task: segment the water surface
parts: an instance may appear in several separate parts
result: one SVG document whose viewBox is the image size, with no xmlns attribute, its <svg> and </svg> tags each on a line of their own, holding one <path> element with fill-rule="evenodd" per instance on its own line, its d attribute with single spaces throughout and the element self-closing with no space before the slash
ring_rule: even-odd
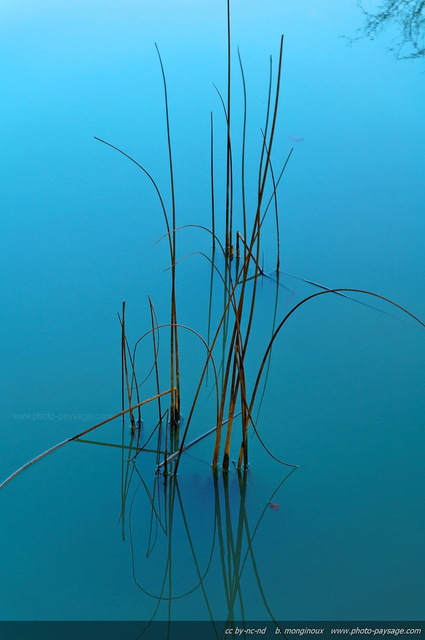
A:
<svg viewBox="0 0 425 640">
<path fill-rule="evenodd" d="M 294 472 L 270 458 L 254 436 L 251 441 L 249 473 L 241 479 L 232 465 L 228 477 L 211 475 L 211 437 L 184 456 L 177 481 L 154 477 L 155 459 L 147 454 L 132 468 L 120 449 L 73 441 L 26 471 L 1 491 L 1 620 L 218 620 L 250 618 L 260 620 L 415 620 L 423 619 L 424 441 L 424 332 L 382 303 L 359 297 L 379 310 L 330 294 L 312 300 L 293 314 L 276 342 L 258 425 L 267 448 L 282 461 L 301 466 Z M 44 450 L 120 410 L 120 328 L 116 313 L 126 299 L 129 340 L 135 340 L 151 326 L 147 296 L 151 293 L 159 319 L 168 320 L 169 259 L 166 242 L 153 245 L 166 231 L 150 182 L 130 162 L 94 140 L 95 134 L 121 147 L 148 168 L 169 200 L 166 136 L 160 68 L 153 42 L 160 46 L 168 81 L 179 224 L 210 224 L 209 157 L 209 117 L 213 109 L 218 135 L 225 134 L 221 104 L 213 83 L 226 92 L 226 9 L 215 2 L 105 3 L 27 3 L 21 0 L 2 6 L 1 47 L 8 66 L 3 68 L 2 167 L 2 413 L 0 426 L 2 479 Z M 285 34 L 281 105 L 273 160 L 279 168 L 293 145 L 294 151 L 280 190 L 282 271 L 332 288 L 346 286 L 376 291 L 425 317 L 423 61 L 398 61 L 385 48 L 397 34 L 390 29 L 379 39 L 346 43 L 364 23 L 356 5 L 315 2 L 233 4 L 234 49 L 239 44 L 246 76 L 248 103 L 247 193 L 255 195 L 257 163 L 266 108 L 269 54 L 276 60 L 281 32 Z M 199 255 L 178 265 L 179 320 L 206 335 L 209 266 Z M 252 377 L 271 330 L 276 284 L 263 277 L 258 295 L 259 313 L 253 334 Z M 288 275 L 281 275 L 277 318 L 316 288 Z M 201 366 L 204 348 L 188 335 L 181 338 L 188 399 Z M 210 251 L 209 235 L 189 229 L 179 232 L 178 257 L 194 250 Z M 193 438 L 211 428 L 211 398 L 206 391 L 192 428 Z M 263 236 L 264 268 L 271 275 L 277 262 L 273 223 Z M 122 424 L 117 421 L 93 433 L 93 440 L 120 445 Z M 241 82 L 235 55 L 235 121 L 241 117 Z M 133 473 L 123 508 L 123 474 Z M 224 170 L 223 148 L 217 147 L 217 176 Z M 144 430 L 151 428 L 147 409 Z"/>
</svg>

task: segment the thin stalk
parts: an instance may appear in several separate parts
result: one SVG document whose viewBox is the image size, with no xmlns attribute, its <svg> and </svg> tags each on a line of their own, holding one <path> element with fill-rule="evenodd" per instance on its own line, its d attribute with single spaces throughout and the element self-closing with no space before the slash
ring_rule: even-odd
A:
<svg viewBox="0 0 425 640">
<path fill-rule="evenodd" d="M 157 423 L 147 439 L 142 445 L 138 444 L 135 455 L 131 458 L 131 462 L 135 460 L 141 452 L 154 453 L 156 454 L 156 461 L 158 465 L 160 456 L 167 452 L 162 450 L 162 425 L 168 414 L 169 409 L 166 409 L 159 419 Z M 158 430 L 157 443 L 158 443 L 156 449 L 146 449 L 146 448 L 150 441 Z"/>
<path fill-rule="evenodd" d="M 227 134 L 226 157 L 226 201 L 225 205 L 226 219 L 226 252 L 228 260 L 233 259 L 232 236 L 233 214 L 233 176 L 231 146 L 231 23 L 230 0 L 227 0 Z"/>
<path fill-rule="evenodd" d="M 232 147 L 230 132 L 230 123 L 229 119 L 228 108 L 221 93 L 218 88 L 214 85 L 220 99 L 223 109 L 226 125 L 226 133 L 227 137 L 226 142 L 226 168 L 225 221 L 225 242 L 227 263 L 229 264 L 233 257 L 234 251 L 232 237 L 232 218 L 233 196 L 233 170 Z"/>
<path fill-rule="evenodd" d="M 266 160 L 262 175 L 260 179 L 258 195 L 257 208 L 251 240 L 251 249 L 252 249 L 259 233 L 260 233 L 260 213 L 269 169 L 277 119 L 279 101 L 282 70 L 283 47 L 284 37 L 282 34 L 280 45 L 279 57 L 275 95 L 275 99 L 269 141 L 265 153 Z"/>
<path fill-rule="evenodd" d="M 210 259 L 211 265 L 210 277 L 209 290 L 208 315 L 207 334 L 207 344 L 211 343 L 210 342 L 211 330 L 211 325 L 213 308 L 214 276 L 214 271 L 216 267 L 214 257 L 215 259 L 215 246 L 213 246 L 211 260 Z M 205 382 L 208 383 L 208 377 Z"/>
<path fill-rule="evenodd" d="M 211 111 L 210 116 L 210 174 L 211 196 L 211 222 L 212 240 L 212 244 L 213 252 L 215 249 L 215 191 L 214 168 L 214 131 L 213 114 Z"/>
<path fill-rule="evenodd" d="M 249 253 L 252 254 L 255 246 L 255 260 L 258 265 L 259 261 L 260 252 L 261 208 L 266 182 L 269 171 L 272 150 L 277 118 L 279 99 L 282 67 L 283 45 L 284 39 L 282 35 L 280 46 L 279 59 L 277 77 L 277 84 L 275 94 L 275 100 L 269 142 L 266 151 L 266 159 L 258 197 L 257 208 L 251 240 L 249 246 Z M 257 288 L 257 279 L 254 279 L 253 287 L 247 325 L 245 332 L 241 356 L 241 360 L 244 360 L 247 349 L 252 326 Z M 244 282 L 240 298 L 240 309 L 244 303 L 245 283 L 248 273 L 248 262 L 245 261 L 243 272 Z M 243 427 L 247 429 L 247 423 Z"/>
<path fill-rule="evenodd" d="M 275 460 L 280 464 L 297 469 L 298 465 L 289 464 L 274 456 L 265 444 L 256 427 L 252 416 L 253 408 L 264 369 L 268 361 L 274 342 L 283 326 L 292 314 L 299 308 L 307 302 L 315 298 L 329 293 L 333 293 L 341 295 L 345 293 L 359 293 L 372 296 L 382 300 L 401 310 L 421 326 L 425 328 L 425 323 L 419 318 L 405 308 L 390 299 L 370 291 L 351 288 L 340 288 L 336 289 L 326 289 L 311 295 L 305 298 L 292 308 L 285 316 L 275 330 L 269 342 L 260 365 L 254 385 L 248 410 L 248 417 L 256 435 L 266 452 Z M 343 296 L 351 299 L 349 296 Z"/>
<path fill-rule="evenodd" d="M 238 461 L 237 466 L 238 471 L 240 471 L 242 467 L 242 461 L 244 470 L 248 469 L 248 428 L 249 422 L 248 401 L 244 369 L 240 377 L 241 393 L 241 402 L 242 424 L 242 439 Z"/>
<path fill-rule="evenodd" d="M 179 328 L 184 329 L 189 331 L 198 337 L 204 345 L 207 351 L 207 356 L 200 378 L 186 423 L 184 433 L 180 444 L 175 467 L 173 473 L 176 474 L 179 463 L 180 457 L 185 441 L 199 394 L 203 385 L 203 382 L 210 360 L 212 365 L 214 374 L 216 394 L 216 410 L 218 413 L 218 387 L 218 378 L 216 364 L 212 352 L 216 340 L 219 334 L 219 329 L 216 333 L 211 348 L 209 346 L 199 333 L 189 327 L 179 324 Z M 152 329 L 151 329 L 138 339 L 137 343 L 135 345 L 135 349 L 145 337 L 152 333 Z M 154 331 L 158 330 L 165 327 L 169 327 L 168 323 L 154 327 Z M 164 448 L 168 451 L 168 445 Z"/>
<path fill-rule="evenodd" d="M 235 323 L 230 341 L 226 366 L 223 377 L 220 407 L 218 417 L 218 425 L 216 435 L 216 439 L 213 456 L 213 460 L 212 464 L 213 468 L 217 467 L 218 463 L 219 450 L 221 441 L 221 425 L 223 422 L 224 408 L 225 410 L 226 394 L 233 358 L 233 351 L 236 338 L 238 331 L 238 326 L 236 322 Z M 231 413 L 229 411 L 229 417 L 231 417 Z"/>
<path fill-rule="evenodd" d="M 157 341 L 155 333 L 155 327 L 158 323 L 154 307 L 150 296 L 148 296 L 149 303 L 150 307 L 151 323 L 152 339 L 152 344 L 154 359 L 155 377 L 156 390 L 158 394 L 160 391 L 160 384 L 158 364 L 158 348 Z M 161 398 L 158 397 L 158 411 L 159 421 L 161 422 L 162 411 L 161 404 Z"/>
<path fill-rule="evenodd" d="M 169 436 L 169 432 L 167 425 L 166 427 L 164 433 L 164 473 L 166 477 L 168 474 L 168 465 L 169 445 L 169 441 L 168 443 Z M 168 426 L 168 413 L 167 415 L 167 424 Z"/>
<path fill-rule="evenodd" d="M 126 355 L 126 347 L 125 318 L 125 307 L 126 303 L 124 300 L 122 303 L 122 316 L 121 320 L 122 332 L 122 353 L 125 382 L 127 392 L 127 396 L 129 407 L 133 406 L 132 405 L 132 392 L 130 383 L 128 375 L 128 369 Z M 136 429 L 136 425 L 132 409 L 129 412 L 130 418 L 132 434 Z"/>
<path fill-rule="evenodd" d="M 243 90 L 243 118 L 242 133 L 241 178 L 242 205 L 243 229 L 244 237 L 247 237 L 247 224 L 246 201 L 245 178 L 245 165 L 246 143 L 247 110 L 247 98 L 246 85 L 244 71 L 239 48 L 238 49 L 238 58 L 240 66 Z"/>
<path fill-rule="evenodd" d="M 206 437 L 210 435 L 216 431 L 217 425 L 212 428 L 186 445 L 181 448 L 181 453 L 185 452 L 190 448 L 201 441 Z M 180 454 L 180 449 L 179 451 L 172 454 L 172 455 L 168 456 L 166 462 L 168 463 L 176 459 Z M 161 468 L 165 465 L 165 461 L 157 465 L 157 469 Z M 228 419 L 222 423 L 223 427 L 228 421 Z M 239 417 L 240 413 L 234 415 L 234 417 Z"/>
<path fill-rule="evenodd" d="M 193 228 L 202 230 L 208 233 L 213 236 L 213 242 L 214 246 L 217 243 L 225 259 L 226 254 L 224 247 L 220 241 L 218 236 L 212 232 L 209 228 L 202 225 L 192 223 L 192 224 L 181 225 L 175 230 L 176 232 L 184 229 Z M 161 240 L 170 235 L 171 232 L 168 232 L 159 238 L 155 244 L 159 243 Z M 178 264 L 178 261 L 175 262 Z"/>
<path fill-rule="evenodd" d="M 251 258 L 255 265 L 257 269 L 259 274 L 263 276 L 266 275 L 265 273 L 259 264 L 256 258 L 252 253 L 249 248 L 243 236 L 238 232 L 237 233 L 237 239 L 241 241 L 243 243 L 246 254 L 247 257 Z"/>
<path fill-rule="evenodd" d="M 125 333 L 123 324 L 121 321 L 121 408 L 124 412 L 125 402 L 125 358 L 126 354 Z M 121 494 L 122 514 L 124 515 L 125 507 L 125 484 L 124 461 L 124 450 L 122 447 L 121 454 Z M 125 439 L 125 417 L 123 413 L 122 419 L 121 438 L 121 446 L 124 447 Z M 122 519 L 121 537 L 123 541 L 125 538 L 125 528 L 124 517 Z M 124 306 L 124 300 L 123 302 L 123 308 Z"/>
<path fill-rule="evenodd" d="M 359 300 L 351 296 L 349 296 L 339 292 L 337 292 L 336 295 L 349 300 L 383 314 L 388 316 L 401 322 L 405 322 L 412 326 L 417 326 L 408 320 L 409 319 L 402 318 L 377 307 Z M 282 271 L 283 274 L 311 285 L 322 290 L 327 291 L 331 291 L 328 287 L 304 278 Z"/>
<path fill-rule="evenodd" d="M 288 164 L 294 150 L 294 147 L 292 147 L 289 152 L 287 156 L 283 166 L 279 174 L 278 179 L 274 181 L 273 190 L 266 205 L 264 209 L 263 215 L 261 219 L 261 224 L 262 224 L 269 208 L 271 203 L 275 198 L 277 190 Z"/>
<path fill-rule="evenodd" d="M 163 82 L 167 139 L 169 163 L 169 170 L 171 197 L 172 228 L 171 233 L 172 253 L 171 257 L 172 261 L 171 276 L 171 302 L 170 325 L 170 388 L 175 388 L 176 390 L 171 397 L 171 405 L 170 422 L 171 428 L 176 428 L 180 417 L 180 381 L 179 368 L 178 345 L 177 316 L 176 285 L 176 270 L 175 266 L 176 254 L 176 210 L 174 176 L 172 150 L 169 111 L 167 82 L 164 68 L 161 56 L 156 42 L 155 44 L 160 64 Z"/>
<path fill-rule="evenodd" d="M 266 151 L 265 143 L 268 130 L 270 114 L 271 106 L 271 102 L 273 79 L 273 59 L 270 55 L 269 62 L 269 75 L 268 94 L 266 114 L 265 122 L 264 135 L 264 141 L 262 146 L 259 164 L 258 181 L 258 191 L 260 191 L 262 171 L 265 151 Z"/>
<path fill-rule="evenodd" d="M 273 163 L 270 161 L 270 173 L 272 181 L 273 189 L 273 196 L 275 216 L 276 236 L 276 251 L 277 255 L 276 262 L 276 272 L 278 273 L 280 268 L 281 256 L 280 232 L 279 213 L 278 203 L 277 196 L 277 184 L 275 178 L 273 167 Z"/>
<path fill-rule="evenodd" d="M 219 337 L 229 309 L 230 305 L 235 305 L 234 297 L 236 289 L 241 283 L 236 282 L 227 301 L 221 317 L 216 328 L 215 334 L 209 348 L 209 350 L 198 384 L 186 422 L 185 430 L 182 438 L 180 451 L 178 456 L 174 473 L 176 473 L 179 465 L 181 454 L 191 421 L 204 380 L 210 359 L 212 358 L 212 354 Z M 217 467 L 218 453 L 215 451 L 214 455 L 213 466 L 215 468 Z M 220 409 L 217 421 L 217 433 L 220 429 L 221 433 Z M 216 448 L 219 447 L 220 441 L 220 435 L 216 441 Z M 237 323 L 234 330 L 234 332 L 237 328 Z"/>
<path fill-rule="evenodd" d="M 118 152 L 135 164 L 148 178 L 152 184 L 157 195 L 163 214 L 167 231 L 170 234 L 170 226 L 169 219 L 162 195 L 156 182 L 150 173 L 138 162 L 131 156 L 118 147 L 98 137 L 94 136 L 94 139 L 110 147 Z M 171 240 L 171 236 L 169 234 L 169 241 L 170 253 L 172 257 L 172 251 L 173 249 Z"/>
<path fill-rule="evenodd" d="M 130 350 L 125 330 L 125 326 L 123 323 L 123 319 L 118 312 L 118 316 L 122 331 L 122 365 L 124 382 L 127 389 L 127 394 L 131 396 L 134 388 L 136 394 L 137 402 L 140 402 L 139 386 L 143 385 L 143 382 L 139 385 L 137 381 L 137 377 L 135 367 L 135 362 Z M 138 414 L 137 427 L 140 427 L 142 423 L 141 409 L 139 407 Z M 131 368 L 131 384 L 128 378 L 127 356 L 129 360 Z M 131 397 L 128 398 L 129 406 L 133 404 Z M 133 417 L 132 428 L 136 426 L 136 422 Z M 125 306 L 125 300 L 124 302 L 124 308 Z M 123 425 L 124 423 L 124 417 L 123 419 Z"/>
<path fill-rule="evenodd" d="M 268 358 L 266 369 L 265 379 L 263 385 L 263 389 L 260 400 L 258 404 L 257 415 L 256 420 L 258 420 L 259 415 L 267 387 L 267 383 L 269 375 L 271 363 L 271 353 L 270 351 Z M 280 290 L 280 285 L 278 280 L 274 281 L 276 287 L 276 291 L 275 296 L 273 316 L 271 332 L 272 336 L 276 327 L 277 316 L 279 296 Z"/>
<path fill-rule="evenodd" d="M 228 424 L 224 450 L 222 467 L 224 471 L 228 471 L 230 459 L 230 449 L 231 437 L 233 426 L 233 422 L 239 387 L 239 382 L 237 358 L 235 353 L 232 354 L 233 366 L 230 397 L 229 399 L 228 420 Z M 234 349 L 238 349 L 236 345 Z"/>
<path fill-rule="evenodd" d="M 218 378 L 217 369 L 216 365 L 215 360 L 212 354 L 212 347 L 210 347 L 202 336 L 198 332 L 191 328 L 185 325 L 178 324 L 178 328 L 188 331 L 197 337 L 201 341 L 205 348 L 207 352 L 207 366 L 210 362 L 213 368 L 215 384 L 216 390 L 218 390 Z M 169 328 L 169 323 L 166 324 L 158 325 L 151 329 L 145 332 L 137 341 L 134 348 L 136 350 L 138 345 L 140 344 L 143 339 L 150 335 L 153 331 L 157 331 L 164 328 Z M 217 407 L 218 409 L 218 396 L 216 399 Z M 204 375 L 204 369 L 203 372 Z M 203 375 L 202 378 L 203 381 Z"/>
<path fill-rule="evenodd" d="M 128 460 L 125 455 L 126 448 L 122 439 L 121 454 L 121 509 L 119 521 L 121 521 L 122 540 L 125 540 L 125 515 L 127 496 L 129 491 L 133 473 L 133 471 L 129 469 Z M 134 437 L 134 432 L 132 432 L 130 438 L 130 444 L 129 448 L 130 452 L 134 449 L 133 445 Z"/>
<path fill-rule="evenodd" d="M 249 254 L 253 254 L 255 249 L 255 262 L 259 264 L 260 248 L 261 208 L 267 177 L 269 172 L 271 152 L 274 138 L 277 117 L 279 98 L 282 65 L 283 43 L 283 37 L 282 35 L 280 46 L 279 60 L 275 98 L 268 148 L 266 148 L 266 159 L 262 177 L 260 181 L 256 214 L 253 229 L 249 246 Z M 251 330 L 253 320 L 257 287 L 257 281 L 255 278 L 251 298 L 251 302 L 248 314 L 248 319 L 243 341 L 241 339 L 240 356 L 239 363 L 242 370 Z M 245 299 L 245 290 L 248 277 L 248 272 L 249 260 L 246 259 L 241 270 L 242 276 L 242 285 L 238 303 L 238 308 L 236 316 L 238 324 L 240 325 Z M 213 465 L 217 463 L 217 454 L 218 444 L 217 441 L 213 459 Z M 228 464 L 228 449 L 225 452 L 224 464 Z M 248 422 L 243 425 L 243 429 L 247 430 Z M 231 343 L 231 350 L 235 343 Z M 245 462 L 247 465 L 247 459 L 245 456 Z"/>
<path fill-rule="evenodd" d="M 350 288 L 338 288 L 334 289 L 327 289 L 310 295 L 295 305 L 285 316 L 275 330 L 263 356 L 254 386 L 249 407 L 250 414 L 252 414 L 253 407 L 258 390 L 263 371 L 274 342 L 283 326 L 296 310 L 314 298 L 331 293 L 359 293 L 372 296 L 387 302 L 402 311 L 418 323 L 425 328 L 425 323 L 412 313 L 400 305 L 390 299 L 378 294 L 366 290 Z"/>
<path fill-rule="evenodd" d="M 124 365 L 125 359 L 126 348 L 125 341 L 125 334 L 123 324 L 121 321 L 121 409 L 124 410 L 125 404 L 125 363 Z M 124 427 L 125 419 L 124 414 L 122 420 Z M 125 301 L 123 301 L 123 306 L 124 308 Z"/>
<path fill-rule="evenodd" d="M 13 473 L 0 484 L 0 489 L 1 489 L 14 478 L 26 469 L 49 454 L 68 443 L 81 437 L 94 430 L 114 420 L 131 411 L 133 411 L 139 407 L 144 405 L 157 399 L 157 395 L 152 397 L 122 411 L 105 420 L 102 421 L 78 434 L 75 435 L 55 445 L 31 460 Z M 169 389 L 160 394 L 161 397 L 172 393 L 173 390 Z"/>
<path fill-rule="evenodd" d="M 191 420 L 208 367 L 209 361 L 217 341 L 227 318 L 230 305 L 234 308 L 235 317 L 238 313 L 235 303 L 235 295 L 236 289 L 241 285 L 243 290 L 245 284 L 249 279 L 246 275 L 245 279 L 237 280 L 227 297 L 222 315 L 218 323 L 213 339 L 209 348 L 209 352 L 200 377 L 198 385 L 186 423 L 185 429 L 180 446 L 180 452 L 178 456 L 174 473 L 176 473 L 179 465 L 181 449 L 183 449 L 185 440 L 187 435 Z M 222 419 L 224 410 L 224 406 L 218 413 L 217 426 L 217 430 L 221 430 Z M 241 270 L 241 274 L 247 273 L 248 267 L 247 263 L 249 258 L 244 261 L 244 266 Z M 184 225 L 198 227 L 211 233 L 212 231 L 200 225 Z M 221 432 L 216 442 L 216 447 L 219 447 Z M 234 331 L 238 330 L 238 319 L 235 324 Z M 217 467 L 217 459 L 214 455 L 214 467 Z M 225 255 L 225 249 L 220 245 L 221 249 Z M 241 303 L 239 299 L 239 307 L 242 308 Z"/>
</svg>

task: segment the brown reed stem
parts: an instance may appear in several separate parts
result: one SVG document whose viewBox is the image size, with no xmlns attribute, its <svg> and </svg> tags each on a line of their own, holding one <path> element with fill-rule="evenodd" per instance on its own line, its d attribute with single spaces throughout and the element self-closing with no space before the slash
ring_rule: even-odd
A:
<svg viewBox="0 0 425 640">
<path fill-rule="evenodd" d="M 144 405 L 157 399 L 158 395 L 152 397 L 124 410 L 101 422 L 57 444 L 31 460 L 13 473 L 0 484 L 0 490 L 2 488 L 23 471 L 35 463 L 66 444 L 81 437 L 105 424 L 114 420 L 131 411 L 133 411 L 139 407 Z M 172 392 L 174 390 L 170 389 L 159 394 L 161 397 Z"/>
</svg>

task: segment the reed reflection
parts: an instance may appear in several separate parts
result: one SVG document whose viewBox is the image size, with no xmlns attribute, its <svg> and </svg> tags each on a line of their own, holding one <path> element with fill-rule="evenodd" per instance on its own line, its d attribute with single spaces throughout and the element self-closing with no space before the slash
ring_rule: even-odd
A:
<svg viewBox="0 0 425 640">
<path fill-rule="evenodd" d="M 149 634 L 152 621 L 173 621 L 192 619 L 209 621 L 213 637 L 223 637 L 224 629 L 242 624 L 253 619 L 252 602 L 256 602 L 255 616 L 279 626 L 276 615 L 269 605 L 267 594 L 272 562 L 264 566 L 264 553 L 259 561 L 256 556 L 255 538 L 265 518 L 274 516 L 271 512 L 278 509 L 283 486 L 295 470 L 291 470 L 281 477 L 279 483 L 258 502 L 258 495 L 254 502 L 250 499 L 249 472 L 222 473 L 213 471 L 180 480 L 177 476 L 157 474 L 152 480 L 140 467 L 140 457 L 135 461 L 128 462 L 127 480 L 131 479 L 131 486 L 123 487 L 127 505 L 125 530 L 130 544 L 133 579 L 138 588 L 153 601 L 146 624 L 141 631 L 141 635 Z M 270 554 L 278 542 L 270 540 Z"/>
</svg>

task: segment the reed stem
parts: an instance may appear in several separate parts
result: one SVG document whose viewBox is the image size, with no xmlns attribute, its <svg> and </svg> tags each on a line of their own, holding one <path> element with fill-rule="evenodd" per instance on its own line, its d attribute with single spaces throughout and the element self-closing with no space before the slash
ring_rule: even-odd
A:
<svg viewBox="0 0 425 640">
<path fill-rule="evenodd" d="M 0 484 L 0 489 L 1 489 L 23 471 L 31 466 L 35 463 L 66 444 L 77 439 L 98 428 L 120 417 L 125 414 L 130 412 L 158 398 L 158 395 L 152 397 L 126 409 L 116 414 L 109 418 L 104 420 L 89 428 L 55 445 L 31 460 L 17 470 L 7 478 Z M 160 398 L 161 397 L 172 393 L 173 389 L 169 389 L 159 394 Z"/>
</svg>

